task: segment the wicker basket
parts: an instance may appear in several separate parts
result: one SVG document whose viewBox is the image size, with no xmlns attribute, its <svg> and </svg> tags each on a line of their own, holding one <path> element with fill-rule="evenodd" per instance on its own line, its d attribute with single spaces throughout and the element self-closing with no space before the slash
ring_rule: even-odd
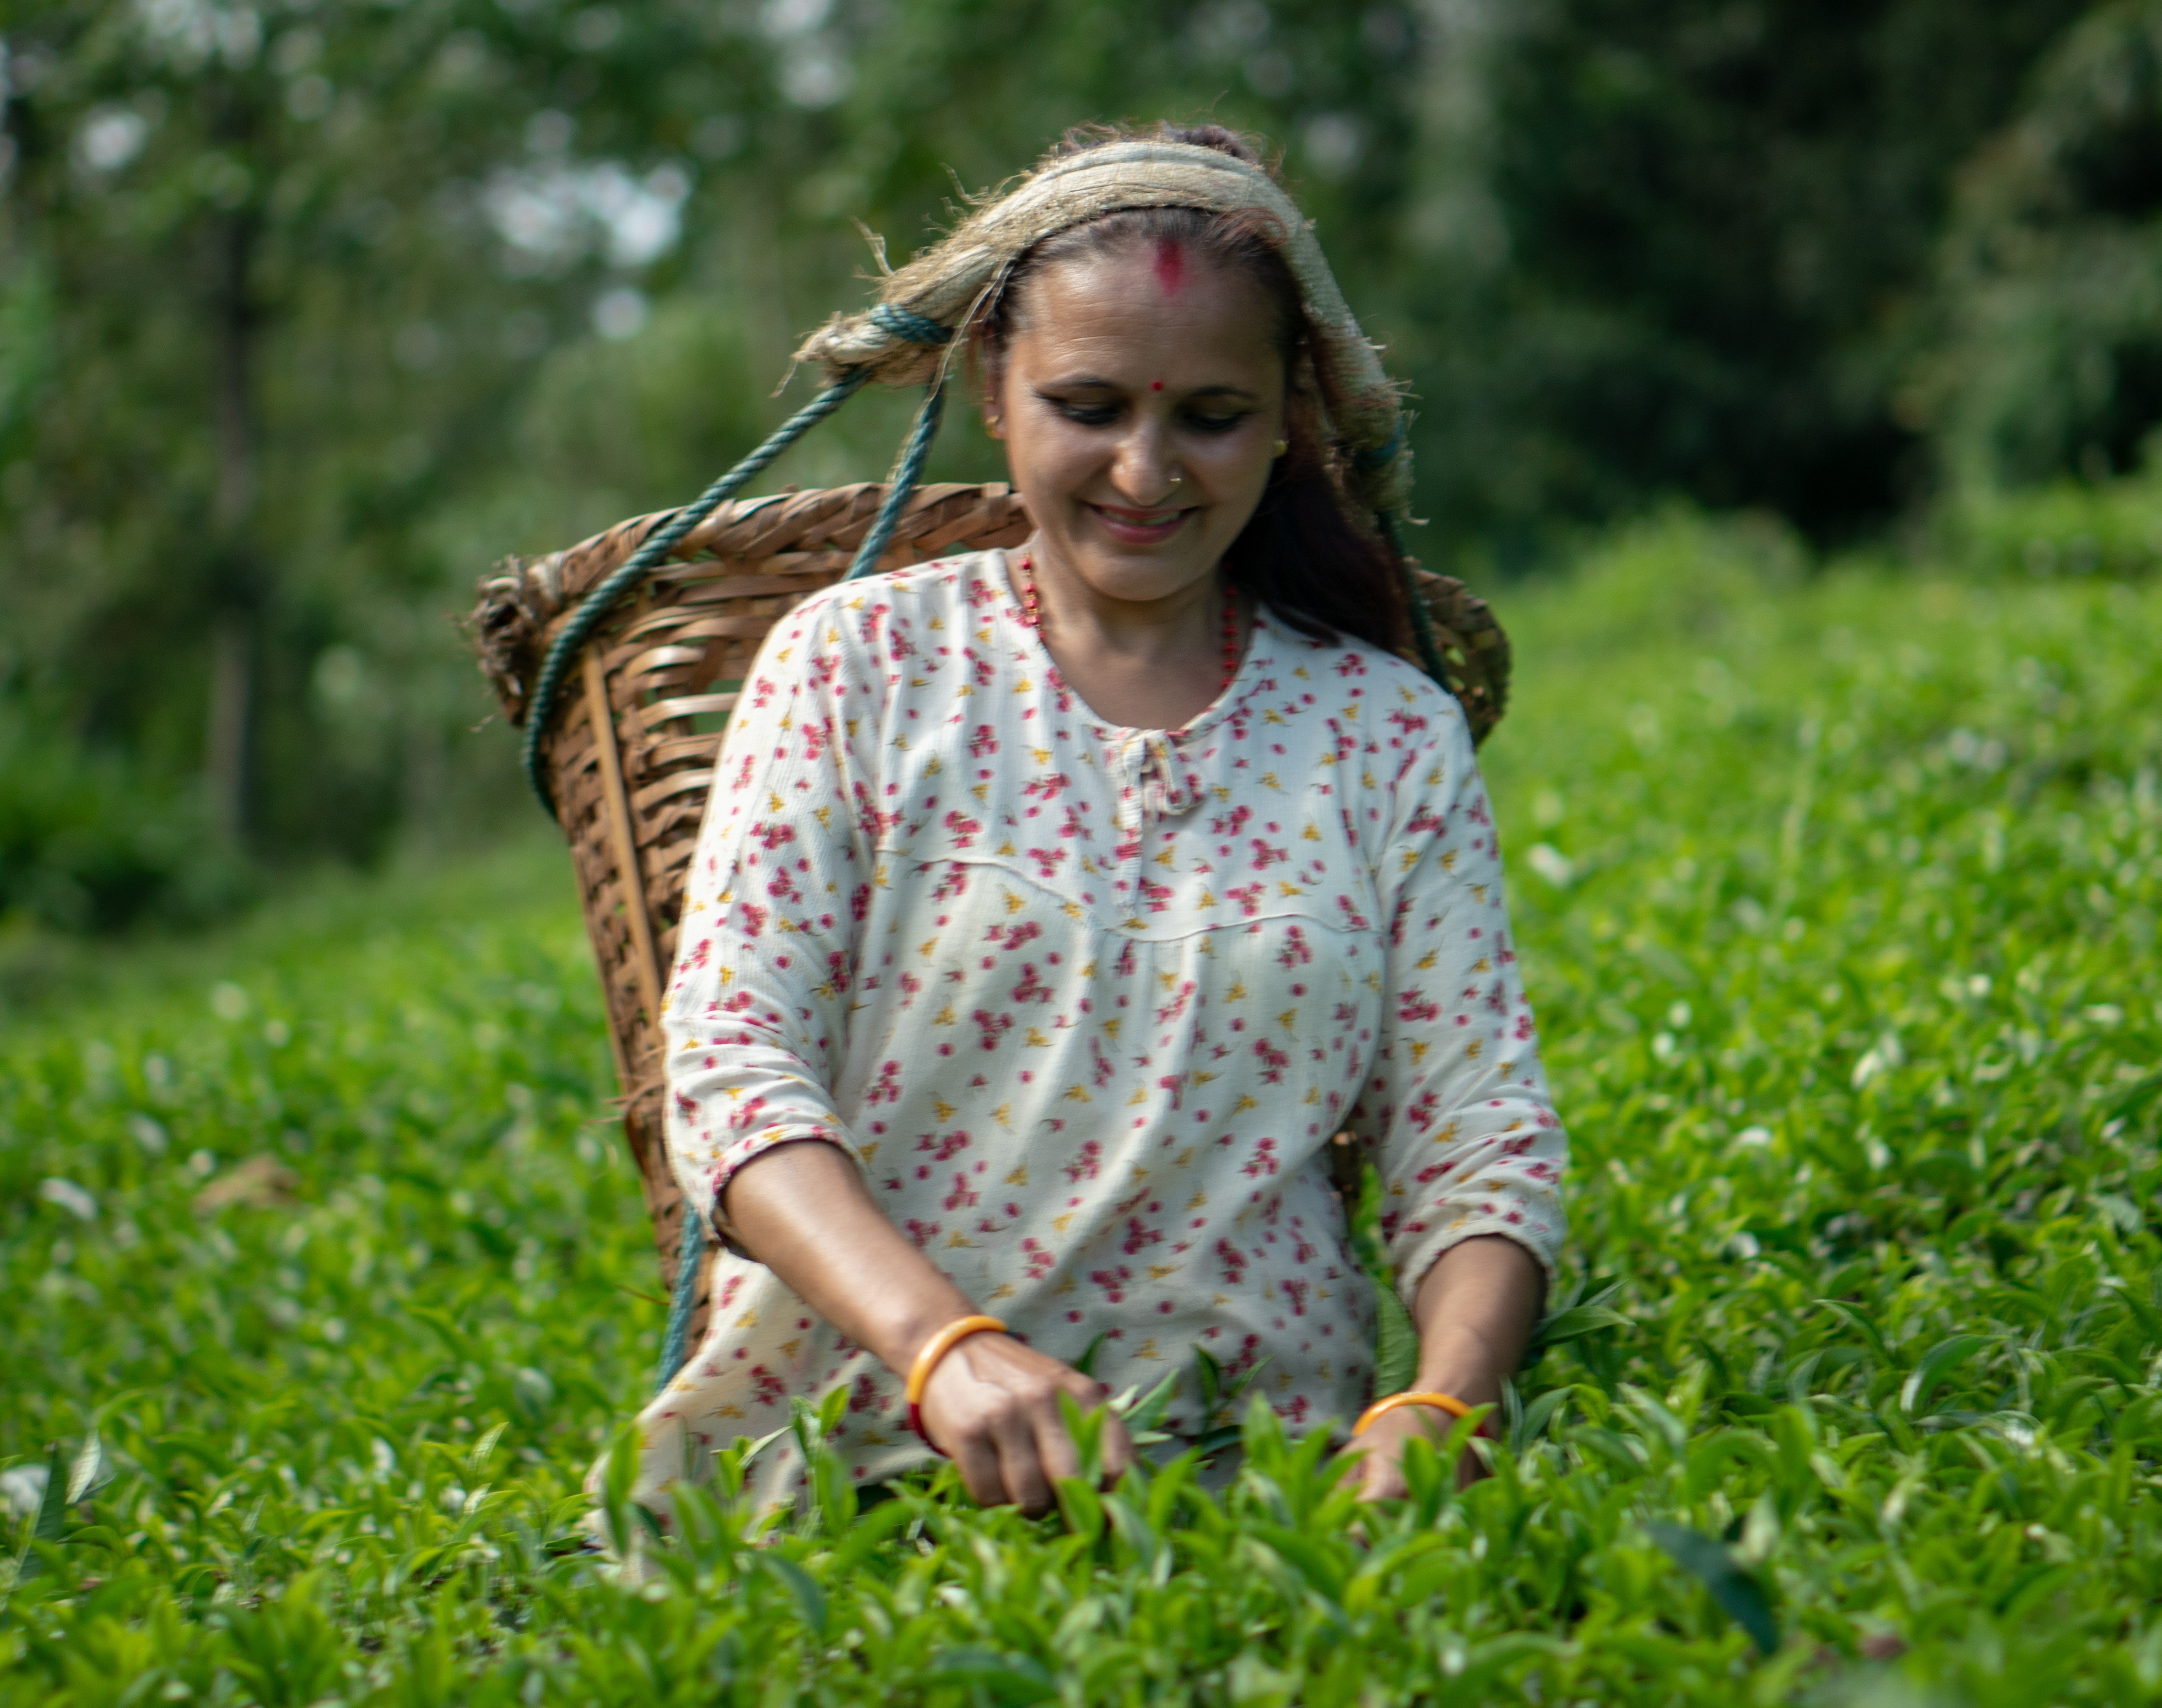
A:
<svg viewBox="0 0 2162 1708">
<path fill-rule="evenodd" d="M 664 1154 L 662 1039 L 655 1018 L 673 955 L 683 892 L 727 715 L 765 634 L 802 596 L 843 576 L 872 523 L 886 488 L 859 485 L 723 503 L 677 544 L 671 560 L 614 607 L 584 648 L 543 747 L 556 811 L 571 846 L 585 918 L 605 993 L 628 1140 L 651 1216 L 665 1288 L 673 1290 L 684 1205 Z M 512 722 L 522 723 L 548 643 L 588 594 L 668 519 L 666 513 L 633 519 L 561 553 L 510 561 L 483 584 L 470 628 L 481 662 Z M 1031 530 L 1023 502 L 1003 484 L 925 486 L 912 494 L 878 567 L 892 570 L 956 552 L 1018 544 Z M 1480 739 L 1499 718 L 1505 704 L 1510 655 L 1505 637 L 1484 605 L 1454 581 L 1420 572 L 1418 578 L 1455 691 Z M 694 1297 L 690 1343 L 702 1334 L 709 1252 Z"/>
</svg>

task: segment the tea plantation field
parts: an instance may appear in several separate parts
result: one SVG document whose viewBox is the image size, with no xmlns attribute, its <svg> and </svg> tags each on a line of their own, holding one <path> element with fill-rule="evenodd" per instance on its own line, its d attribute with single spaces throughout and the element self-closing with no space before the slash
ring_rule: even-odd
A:
<svg viewBox="0 0 2162 1708">
<path fill-rule="evenodd" d="M 845 1491 L 774 1530 L 718 1499 L 635 1586 L 584 1551 L 580 1477 L 650 1381 L 663 1315 L 634 1181 L 608 1117 L 609 1057 L 561 852 L 540 840 L 432 877 L 312 888 L 215 940 L 114 955 L 79 992 L 8 1021 L 0 1055 L 0 1705 L 940 1703 L 2128 1704 L 2162 1700 L 2162 588 L 1920 570 L 1801 576 L 1773 539 L 1676 520 L 1621 539 L 1566 578 L 1508 593 L 1521 693 L 1489 752 L 1528 971 L 1576 1153 L 1573 1268 L 1544 1353 L 1524 1373 L 1489 1476 L 1460 1496 L 1432 1465 L 1401 1510 L 1356 1510 L 1320 1450 L 1250 1419 L 1246 1470 L 1219 1501 L 1173 1470 L 1032 1523 L 932 1488 L 857 1514 Z"/>
</svg>

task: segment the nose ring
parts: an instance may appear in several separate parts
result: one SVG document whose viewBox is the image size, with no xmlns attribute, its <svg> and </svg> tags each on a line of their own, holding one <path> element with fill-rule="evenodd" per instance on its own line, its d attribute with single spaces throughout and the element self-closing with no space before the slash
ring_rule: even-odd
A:
<svg viewBox="0 0 2162 1708">
<path fill-rule="evenodd" d="M 1183 475 L 1177 472 L 1172 472 L 1169 476 L 1170 483 L 1174 487 L 1183 484 L 1184 478 Z"/>
</svg>

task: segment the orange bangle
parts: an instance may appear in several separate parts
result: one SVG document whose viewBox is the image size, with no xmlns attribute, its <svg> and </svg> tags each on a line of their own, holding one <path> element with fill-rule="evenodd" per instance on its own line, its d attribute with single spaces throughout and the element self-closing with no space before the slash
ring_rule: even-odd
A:
<svg viewBox="0 0 2162 1708">
<path fill-rule="evenodd" d="M 1363 1435 L 1371 1424 L 1392 1410 L 1408 1405 L 1421 1405 L 1441 1410 L 1460 1420 L 1471 1415 L 1472 1408 L 1454 1397 L 1443 1393 L 1412 1391 L 1396 1393 L 1375 1402 L 1359 1418 L 1351 1432 L 1355 1436 Z"/>
<path fill-rule="evenodd" d="M 1004 1321 L 985 1315 L 969 1315 L 952 1321 L 932 1335 L 915 1357 L 905 1387 L 908 1427 L 936 1451 L 943 1452 L 930 1439 L 921 1421 L 920 1402 L 929 1379 L 945 1355 L 962 1340 L 980 1331 L 1005 1331 L 1007 1325 Z"/>
</svg>

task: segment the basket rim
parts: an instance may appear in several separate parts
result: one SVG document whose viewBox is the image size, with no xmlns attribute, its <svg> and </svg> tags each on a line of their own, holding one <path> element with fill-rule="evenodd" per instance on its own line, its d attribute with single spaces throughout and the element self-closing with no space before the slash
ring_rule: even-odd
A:
<svg viewBox="0 0 2162 1708">
<path fill-rule="evenodd" d="M 478 604 L 466 625 L 470 641 L 509 721 L 522 726 L 546 643 L 584 598 L 679 512 L 663 510 L 634 515 L 566 548 L 534 555 L 506 557 L 480 586 Z M 724 502 L 676 543 L 655 580 L 672 581 L 676 566 L 732 558 L 764 560 L 755 571 L 787 581 L 801 575 L 807 592 L 834 579 L 828 563 L 794 570 L 771 566 L 770 559 L 792 552 L 852 553 L 872 528 L 888 487 L 879 482 L 791 489 Z M 1475 740 L 1482 743 L 1507 709 L 1513 657 L 1507 636 L 1489 607 L 1455 577 L 1439 575 L 1407 558 L 1406 564 L 1439 633 L 1449 678 L 1443 682 L 1472 721 Z M 953 544 L 1027 518 L 1026 499 L 1007 482 L 926 483 L 911 492 L 889 546 L 908 564 L 925 544 Z M 1003 518 L 982 514 L 987 508 L 1006 512 Z"/>
<path fill-rule="evenodd" d="M 859 544 L 875 517 L 877 503 L 887 489 L 884 482 L 856 482 L 829 487 L 794 488 L 725 502 L 676 544 L 669 558 L 678 564 L 793 549 L 846 550 Z M 532 556 L 505 559 L 527 579 L 551 620 L 569 610 L 678 512 L 670 509 L 636 514 L 570 546 Z M 899 545 L 912 544 L 927 513 L 952 508 L 956 497 L 966 495 L 975 503 L 1009 503 L 1026 514 L 1026 501 L 1005 482 L 925 483 L 912 492 L 895 538 Z M 778 504 L 788 508 L 740 538 L 730 538 Z"/>
</svg>

